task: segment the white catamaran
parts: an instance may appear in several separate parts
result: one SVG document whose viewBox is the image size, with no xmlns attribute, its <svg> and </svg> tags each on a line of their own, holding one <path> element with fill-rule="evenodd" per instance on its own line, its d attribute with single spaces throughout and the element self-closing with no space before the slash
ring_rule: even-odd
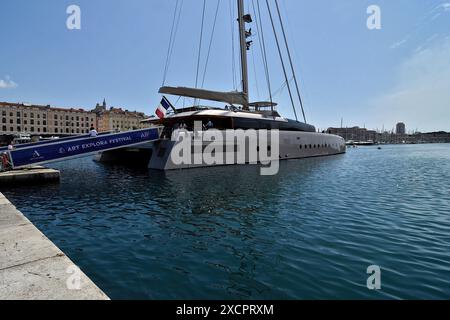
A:
<svg viewBox="0 0 450 320">
<path fill-rule="evenodd" d="M 346 152 L 346 145 L 344 139 L 339 136 L 316 132 L 315 126 L 307 124 L 301 96 L 290 53 L 286 35 L 281 16 L 278 0 L 274 1 L 279 19 L 291 70 L 295 84 L 296 92 L 303 116 L 305 122 L 284 118 L 275 109 L 277 104 L 272 101 L 269 84 L 269 92 L 271 97 L 269 102 L 249 102 L 249 93 L 247 53 L 251 48 L 252 42 L 248 40 L 252 35 L 251 29 L 247 30 L 247 24 L 254 22 L 251 14 L 245 14 L 244 0 L 237 0 L 242 87 L 242 91 L 222 92 L 206 90 L 199 88 L 175 87 L 162 86 L 158 93 L 196 99 L 194 105 L 188 108 L 174 109 L 173 113 L 161 115 L 161 119 L 150 119 L 145 122 L 164 128 L 160 140 L 138 148 L 102 153 L 99 158 L 100 161 L 112 161 L 118 158 L 130 158 L 125 153 L 129 155 L 138 153 L 146 155 L 149 169 L 168 170 L 212 166 L 204 162 L 200 163 L 193 162 L 181 164 L 173 162 L 172 152 L 178 142 L 171 139 L 173 131 L 181 127 L 193 132 L 195 123 L 212 124 L 214 129 L 221 130 L 236 130 L 244 135 L 246 130 L 279 130 L 279 159 L 297 159 L 341 154 Z M 297 114 L 293 96 L 283 56 L 275 26 L 270 3 L 266 0 L 268 14 L 273 29 L 287 87 L 296 118 Z M 224 103 L 223 108 L 201 106 L 195 103 L 201 100 L 213 101 Z M 236 153 L 242 151 L 237 148 L 226 149 L 224 156 L 229 152 Z M 261 21 L 259 20 L 258 31 L 263 34 Z M 205 142 L 200 152 L 207 146 L 209 142 Z M 267 58 L 264 53 L 263 60 L 267 65 Z M 254 8 L 255 14 L 260 10 L 258 1 L 258 11 Z M 225 143 L 235 143 L 234 139 Z M 193 147 L 192 158 L 196 152 Z M 270 143 L 268 147 L 270 153 Z"/>
</svg>

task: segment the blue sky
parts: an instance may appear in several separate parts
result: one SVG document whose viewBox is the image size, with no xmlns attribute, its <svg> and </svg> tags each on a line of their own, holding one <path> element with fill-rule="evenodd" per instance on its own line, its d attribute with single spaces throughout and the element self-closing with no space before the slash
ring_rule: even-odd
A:
<svg viewBox="0 0 450 320">
<path fill-rule="evenodd" d="M 340 125 L 342 117 L 346 126 L 356 125 L 391 130 L 398 121 L 406 122 L 408 129 L 450 131 L 450 2 L 434 0 L 321 0 L 315 1 L 279 0 L 284 18 L 305 102 L 308 121 L 321 129 Z M 0 101 L 37 103 L 65 107 L 78 107 L 91 108 L 106 97 L 108 104 L 152 114 L 161 98 L 158 92 L 162 79 L 175 0 L 34 0 L 0 0 Z M 202 0 L 184 0 L 179 29 L 166 85 L 194 86 L 202 4 Z M 217 90 L 233 90 L 230 4 L 235 5 L 235 0 L 221 0 L 218 19 L 205 84 L 206 88 Z M 257 36 L 249 57 L 252 100 L 268 99 Z M 272 86 L 274 90 L 283 85 L 283 78 L 268 18 L 263 14 Z M 81 30 L 67 30 L 66 25 L 66 8 L 73 3 L 81 7 Z M 369 30 L 366 25 L 368 5 L 376 4 L 381 8 L 382 30 Z M 204 63 L 217 0 L 208 0 L 202 61 Z M 286 89 L 273 99 L 280 103 L 279 110 L 284 116 L 293 117 Z"/>
</svg>

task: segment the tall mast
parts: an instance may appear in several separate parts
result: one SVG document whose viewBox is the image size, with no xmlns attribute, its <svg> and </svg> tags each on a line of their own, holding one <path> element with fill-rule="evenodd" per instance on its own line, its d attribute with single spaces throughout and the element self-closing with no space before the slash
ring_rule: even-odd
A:
<svg viewBox="0 0 450 320">
<path fill-rule="evenodd" d="M 246 104 L 242 106 L 244 110 L 249 110 L 249 96 L 248 73 L 247 50 L 248 50 L 247 43 L 247 36 L 244 15 L 245 15 L 244 10 L 244 0 L 237 0 L 238 6 L 238 16 L 240 40 L 241 61 L 242 73 L 242 91 L 245 97 Z"/>
</svg>

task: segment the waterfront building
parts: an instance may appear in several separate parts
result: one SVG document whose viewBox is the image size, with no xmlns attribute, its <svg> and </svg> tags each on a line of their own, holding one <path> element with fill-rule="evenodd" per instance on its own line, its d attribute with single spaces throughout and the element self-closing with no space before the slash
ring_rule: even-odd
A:
<svg viewBox="0 0 450 320">
<path fill-rule="evenodd" d="M 367 141 L 372 140 L 373 142 L 385 144 L 407 144 L 430 143 L 450 143 L 450 133 L 441 131 L 437 132 L 423 133 L 417 132 L 413 134 L 405 134 L 394 133 L 394 130 L 390 131 L 378 132 L 357 127 L 353 127 L 349 128 L 328 128 L 327 133 L 338 135 L 342 137 L 347 141 Z M 396 132 L 401 132 L 406 129 L 403 123 L 397 128 Z"/>
<path fill-rule="evenodd" d="M 405 135 L 406 133 L 406 128 L 405 124 L 400 122 L 401 123 L 397 123 L 396 128 L 396 134 L 399 135 Z"/>
<path fill-rule="evenodd" d="M 20 103 L 0 102 L 0 136 L 12 136 L 20 134 L 29 134 L 33 136 L 60 136 L 84 134 L 88 133 L 92 125 L 98 132 L 115 131 L 124 131 L 148 127 L 148 125 L 140 122 L 146 118 L 145 113 L 137 112 L 132 112 L 118 108 L 106 108 L 106 101 L 101 105 L 97 104 L 96 108 L 90 111 L 80 108 L 68 108 L 52 107 L 49 105 L 40 105 Z"/>
<path fill-rule="evenodd" d="M 95 109 L 93 111 L 97 114 L 98 120 L 98 132 L 117 131 L 123 131 L 139 129 L 144 128 L 150 126 L 141 122 L 141 121 L 147 118 L 144 113 L 140 112 L 124 110 L 121 108 L 116 108 L 112 107 L 108 108 L 106 104 L 106 100 L 104 100 L 102 104 L 103 105 L 97 104 Z"/>
<path fill-rule="evenodd" d="M 97 120 L 97 115 L 93 112 L 87 111 L 80 108 L 72 108 L 68 109 L 60 108 L 54 108 L 49 105 L 35 105 L 19 103 L 0 102 L 0 134 L 5 135 L 16 135 L 21 133 L 25 133 L 33 135 L 71 135 L 87 133 L 91 125 L 96 126 Z"/>
<path fill-rule="evenodd" d="M 357 126 L 353 127 L 347 128 L 328 128 L 327 133 L 336 135 L 340 136 L 346 140 L 347 141 L 351 140 L 356 141 L 367 141 L 371 140 L 375 142 L 377 139 L 377 132 L 373 130 L 368 130 L 365 128 L 361 128 Z"/>
</svg>

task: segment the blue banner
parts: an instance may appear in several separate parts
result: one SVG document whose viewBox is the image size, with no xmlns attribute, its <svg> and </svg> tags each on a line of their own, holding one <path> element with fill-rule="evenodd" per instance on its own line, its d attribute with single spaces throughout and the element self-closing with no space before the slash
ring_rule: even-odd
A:
<svg viewBox="0 0 450 320">
<path fill-rule="evenodd" d="M 13 165 L 14 168 L 63 160 L 67 158 L 71 158 L 85 156 L 99 152 L 123 148 L 129 146 L 138 145 L 147 142 L 159 139 L 159 128 L 152 128 L 150 129 L 138 130 L 121 133 L 104 135 L 96 137 L 84 137 L 74 140 L 67 141 L 53 142 L 43 145 L 30 146 L 16 150 L 10 152 Z"/>
<path fill-rule="evenodd" d="M 87 138 L 91 136 L 89 134 L 85 134 L 83 135 L 79 135 L 62 138 L 55 139 L 51 140 L 45 140 L 31 143 L 19 144 L 14 145 L 15 150 L 16 149 L 20 149 L 29 147 L 33 146 L 44 145 L 54 143 L 60 143 L 64 141 L 74 140 L 82 138 Z M 8 150 L 7 146 L 5 147 L 0 147 L 0 152 Z M 106 132 L 108 133 L 99 133 L 99 136 L 109 134 L 111 134 L 111 132 Z"/>
</svg>

